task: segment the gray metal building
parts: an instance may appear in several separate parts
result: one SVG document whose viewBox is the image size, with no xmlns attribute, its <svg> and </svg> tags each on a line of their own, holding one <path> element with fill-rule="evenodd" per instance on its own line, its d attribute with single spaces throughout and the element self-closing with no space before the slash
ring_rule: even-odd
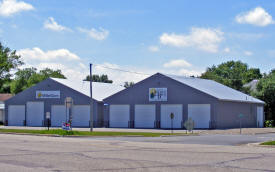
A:
<svg viewBox="0 0 275 172">
<path fill-rule="evenodd" d="M 175 128 L 183 128 L 183 124 L 189 117 L 193 119 L 195 124 L 195 128 L 235 128 L 240 126 L 240 119 L 243 127 L 263 127 L 264 118 L 263 111 L 264 102 L 260 100 L 218 83 L 214 81 L 196 78 L 192 78 L 173 76 L 169 76 L 158 73 L 142 81 L 109 97 L 104 99 L 104 103 L 107 104 L 104 115 L 105 124 L 109 124 L 105 127 L 119 127 L 142 128 L 171 128 L 171 124 Z M 174 114 L 173 125 L 170 116 L 171 112 Z"/>
<path fill-rule="evenodd" d="M 63 79 L 49 78 L 24 91 L 5 101 L 5 113 L 6 125 L 17 126 L 45 126 L 45 116 L 46 112 L 50 112 L 51 118 L 51 125 L 53 126 L 60 127 L 69 117 L 69 110 L 65 106 L 65 98 L 70 96 L 73 100 L 73 105 L 71 109 L 72 119 L 72 127 L 89 127 L 90 121 L 90 89 L 89 82 L 85 81 L 74 81 Z M 104 108 L 103 99 L 115 93 L 124 89 L 124 87 L 106 83 L 101 83 L 93 82 L 93 98 L 94 102 L 93 106 L 94 118 L 94 127 L 101 127 L 104 121 L 103 116 Z"/>
</svg>

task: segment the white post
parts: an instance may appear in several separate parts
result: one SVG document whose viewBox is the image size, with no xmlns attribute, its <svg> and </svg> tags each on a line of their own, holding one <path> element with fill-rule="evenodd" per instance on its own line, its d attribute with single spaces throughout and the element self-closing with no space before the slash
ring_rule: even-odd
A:
<svg viewBox="0 0 275 172">
<path fill-rule="evenodd" d="M 93 105 L 92 90 L 92 64 L 90 64 L 90 130 L 92 133 L 93 129 Z"/>
</svg>

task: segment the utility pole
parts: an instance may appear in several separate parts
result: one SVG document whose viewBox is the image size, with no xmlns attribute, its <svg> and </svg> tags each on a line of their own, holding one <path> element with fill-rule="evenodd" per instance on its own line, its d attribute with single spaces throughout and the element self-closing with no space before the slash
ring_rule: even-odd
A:
<svg viewBox="0 0 275 172">
<path fill-rule="evenodd" d="M 90 62 L 90 132 L 94 131 L 93 130 L 93 105 L 92 90 L 92 65 Z"/>
</svg>

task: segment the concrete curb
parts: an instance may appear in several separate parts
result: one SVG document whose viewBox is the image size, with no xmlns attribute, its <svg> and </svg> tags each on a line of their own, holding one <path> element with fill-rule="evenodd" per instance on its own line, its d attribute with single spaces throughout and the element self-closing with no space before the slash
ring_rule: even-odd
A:
<svg viewBox="0 0 275 172">
<path fill-rule="evenodd" d="M 62 137 L 79 138 L 89 138 L 94 137 L 92 138 L 98 137 L 102 137 L 100 138 L 105 137 L 150 137 L 150 136 L 134 135 L 125 135 L 109 136 L 88 136 L 82 135 L 84 136 L 78 135 L 65 135 L 49 134 L 40 134 L 24 133 L 8 132 L 0 132 L 0 134 L 6 134 L 17 135 L 21 135 L 38 136 L 55 137 Z M 192 134 L 188 135 L 182 134 L 184 135 L 166 135 L 154 136 L 157 137 L 169 137 L 186 136 L 198 136 L 198 134 Z"/>
</svg>

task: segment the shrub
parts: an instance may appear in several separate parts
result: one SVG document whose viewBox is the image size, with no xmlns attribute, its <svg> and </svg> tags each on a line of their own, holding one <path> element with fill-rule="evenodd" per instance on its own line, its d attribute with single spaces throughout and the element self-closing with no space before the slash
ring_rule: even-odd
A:
<svg viewBox="0 0 275 172">
<path fill-rule="evenodd" d="M 268 127 L 273 127 L 274 126 L 273 123 L 274 125 L 274 120 L 266 120 L 265 122 L 265 126 Z"/>
</svg>

